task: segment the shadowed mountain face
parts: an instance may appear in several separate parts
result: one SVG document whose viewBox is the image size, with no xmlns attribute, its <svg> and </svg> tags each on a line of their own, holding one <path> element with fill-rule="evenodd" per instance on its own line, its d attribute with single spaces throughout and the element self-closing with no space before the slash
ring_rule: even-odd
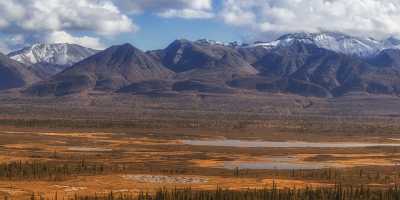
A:
<svg viewBox="0 0 400 200">
<path fill-rule="evenodd" d="M 386 49 L 388 50 L 384 50 L 381 52 L 376 56 L 369 59 L 368 60 L 369 63 L 376 66 L 383 67 L 400 68 L 400 50 L 398 49 Z"/>
<path fill-rule="evenodd" d="M 29 93 L 44 95 L 49 94 L 62 95 L 90 90 L 113 91 L 133 83 L 155 79 L 165 79 L 173 75 L 173 72 L 165 68 L 159 63 L 149 56 L 129 44 L 125 44 L 120 46 L 114 46 L 107 49 L 78 63 L 72 67 L 58 74 L 49 80 L 35 85 L 28 90 Z"/>
<path fill-rule="evenodd" d="M 121 90 L 119 92 L 141 93 L 144 91 L 164 91 L 187 92 L 225 93 L 229 93 L 233 91 L 226 83 L 234 78 L 251 76 L 259 73 L 255 68 L 242 58 L 239 52 L 235 49 L 227 46 L 181 40 L 176 40 L 165 49 L 146 53 L 155 60 L 159 61 L 162 65 L 174 72 L 175 76 L 168 82 L 168 86 L 162 86 L 157 82 L 150 82 L 136 83 Z"/>
<path fill-rule="evenodd" d="M 63 95 L 85 91 L 100 91 L 126 93 L 167 93 L 172 92 L 231 93 L 246 91 L 289 93 L 307 96 L 327 97 L 340 96 L 352 92 L 361 92 L 377 94 L 400 94 L 400 51 L 395 49 L 384 49 L 378 54 L 367 58 L 333 51 L 303 40 L 292 40 L 284 45 L 278 45 L 274 47 L 262 45 L 246 46 L 231 46 L 218 43 L 209 43 L 205 41 L 197 41 L 177 40 L 164 49 L 145 53 L 128 44 L 109 48 L 78 63 L 48 80 L 34 85 L 26 91 L 31 94 L 42 95 Z"/>
<path fill-rule="evenodd" d="M 362 92 L 388 94 L 394 94 L 398 93 L 397 84 L 400 79 L 399 70 L 394 68 L 388 69 L 382 69 L 378 66 L 369 63 L 358 57 L 350 56 L 338 53 L 318 47 L 314 45 L 298 42 L 296 42 L 291 45 L 283 48 L 278 48 L 265 53 L 254 65 L 256 69 L 260 71 L 261 78 L 253 79 L 234 80 L 231 85 L 237 87 L 241 87 L 272 92 L 286 92 L 309 96 L 318 96 L 322 97 L 333 96 L 339 96 L 349 92 Z M 390 60 L 391 65 L 396 65 L 394 60 Z"/>
<path fill-rule="evenodd" d="M 23 87 L 30 84 L 34 83 L 40 80 L 36 74 L 30 69 L 24 65 L 16 61 L 10 59 L 6 56 L 0 53 L 0 90 L 5 90 L 15 88 Z"/>
<path fill-rule="evenodd" d="M 256 69 L 243 59 L 241 55 L 236 50 L 236 49 L 221 45 L 210 44 L 197 42 L 192 42 L 185 40 L 176 40 L 160 53 L 160 59 L 164 65 L 173 71 L 176 72 L 181 79 L 187 79 L 218 80 L 218 81 L 230 79 L 235 76 L 244 76 L 253 75 L 258 73 Z"/>
</svg>

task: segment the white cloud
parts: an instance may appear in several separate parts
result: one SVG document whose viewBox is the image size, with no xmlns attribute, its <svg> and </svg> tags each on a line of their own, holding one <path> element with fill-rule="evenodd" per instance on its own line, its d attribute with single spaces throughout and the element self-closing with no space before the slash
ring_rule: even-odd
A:
<svg viewBox="0 0 400 200">
<path fill-rule="evenodd" d="M 110 35 L 135 31 L 137 28 L 128 16 L 122 13 L 116 5 L 110 0 L 24 0 L 10 0 L 6 1 L 0 1 L 0 30 L 5 32 L 10 31 L 29 31 L 33 32 L 50 31 L 70 30 L 79 31 L 93 31 L 99 34 Z"/>
<path fill-rule="evenodd" d="M 4 28 L 10 25 L 13 21 L 17 21 L 22 19 L 25 11 L 23 5 L 20 4 L 14 1 L 0 1 L 0 28 Z"/>
<path fill-rule="evenodd" d="M 244 26 L 261 33 L 272 33 L 270 34 L 304 31 L 308 32 L 331 31 L 337 31 L 355 35 L 371 36 L 379 38 L 385 37 L 389 35 L 400 35 L 400 1 L 396 0 L 278 0 L 223 0 L 223 7 L 219 15 L 226 23 L 236 26 Z"/>
<path fill-rule="evenodd" d="M 239 26 L 249 26 L 254 25 L 254 24 L 256 20 L 256 11 L 257 1 L 251 0 L 247 1 L 237 0 L 225 0 L 224 2 L 222 12 L 221 10 L 220 15 L 225 22 L 232 25 Z"/>
<path fill-rule="evenodd" d="M 214 17 L 212 0 L 133 0 L 115 0 L 116 4 L 122 9 L 129 12 L 134 13 L 148 12 L 155 13 L 159 16 L 169 18 L 201 19 L 213 18 Z"/>
<path fill-rule="evenodd" d="M 166 18 L 173 18 L 178 17 L 176 18 L 193 19 L 204 19 L 213 18 L 214 16 L 214 14 L 206 11 L 189 9 L 183 9 L 179 10 L 175 9 L 171 9 L 158 14 L 160 15 L 159 16 Z"/>
<path fill-rule="evenodd" d="M 129 16 L 120 9 L 114 2 L 119 0 L 0 0 L 0 31 L 2 43 L 0 48 L 4 50 L 20 48 L 29 44 L 39 42 L 67 42 L 80 44 L 91 47 L 98 48 L 104 47 L 101 43 L 99 37 L 104 38 L 113 36 L 114 37 L 121 33 L 134 32 L 138 30 L 138 28 Z M 74 37 L 67 32 L 87 33 L 87 35 L 93 35 L 97 37 L 84 36 L 80 37 Z"/>
<path fill-rule="evenodd" d="M 2 36 L 2 49 L 15 49 L 38 42 L 70 42 L 98 48 L 103 46 L 100 42 L 117 37 L 122 33 L 129 33 L 138 31 L 139 27 L 133 22 L 133 18 L 139 14 L 145 13 L 149 13 L 166 18 L 205 19 L 214 17 L 213 9 L 213 0 L 0 0 L 0 33 Z M 91 36 L 82 36 L 78 37 L 70 35 L 69 33 L 77 33 Z M 19 38 L 14 37 L 18 34 Z"/>
<path fill-rule="evenodd" d="M 64 43 L 77 44 L 82 46 L 91 48 L 96 49 L 104 49 L 105 45 L 101 43 L 99 38 L 91 37 L 87 36 L 77 37 L 73 36 L 66 32 L 62 31 L 57 31 L 49 34 L 46 38 L 46 42 L 51 43 Z"/>
<path fill-rule="evenodd" d="M 9 53 L 14 48 L 11 48 L 17 46 L 22 47 L 22 45 L 20 45 L 25 43 L 25 38 L 23 34 L 16 34 L 14 35 L 7 36 L 5 35 L 1 35 L 0 40 L 0 53 Z"/>
</svg>

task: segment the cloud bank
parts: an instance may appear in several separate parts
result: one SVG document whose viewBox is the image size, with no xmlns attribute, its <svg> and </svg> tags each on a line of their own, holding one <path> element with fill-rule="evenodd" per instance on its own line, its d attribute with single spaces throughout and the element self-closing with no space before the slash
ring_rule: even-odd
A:
<svg viewBox="0 0 400 200">
<path fill-rule="evenodd" d="M 41 41 L 75 42 L 93 47 L 98 47 L 102 46 L 98 38 L 84 37 L 74 37 L 67 32 L 88 32 L 102 36 L 111 36 L 126 32 L 135 32 L 138 28 L 131 19 L 109 0 L 14 0 L 0 1 L 0 32 L 4 34 L 13 35 L 19 35 L 24 38 L 20 41 L 22 42 L 33 39 Z"/>
<path fill-rule="evenodd" d="M 243 27 L 247 27 L 253 31 L 268 34 L 275 34 L 293 32 L 309 32 L 334 31 L 357 35 L 368 36 L 380 38 L 390 35 L 400 35 L 400 1 L 396 0 L 224 0 L 220 16 L 225 23 L 235 26 Z"/>
<path fill-rule="evenodd" d="M 5 0 L 0 2 L 0 34 L 7 35 L 0 40 L 0 50 L 5 51 L 19 44 L 15 41 L 9 41 L 15 35 L 21 37 L 19 45 L 36 42 L 61 42 L 75 43 L 94 48 L 103 48 L 102 40 L 106 38 L 118 37 L 120 33 L 133 33 L 139 30 L 139 28 L 134 21 L 135 16 L 145 13 L 149 13 L 164 18 L 203 19 L 214 18 L 213 5 L 212 0 Z M 73 34 L 78 32 L 80 36 Z M 81 33 L 87 33 L 84 37 Z"/>
<path fill-rule="evenodd" d="M 193 19 L 206 19 L 214 17 L 213 8 L 213 0 L 115 0 L 116 4 L 124 10 L 133 13 L 141 13 L 147 11 L 154 13 L 162 17 L 170 18 L 174 17 L 178 18 Z"/>
<path fill-rule="evenodd" d="M 100 34 L 111 35 L 123 32 L 128 32 L 133 31 L 136 29 L 129 17 L 121 13 L 117 7 L 108 1 L 80 0 L 14 0 L 10 1 L 1 1 L 0 6 L 3 10 L 1 11 L 2 15 L 2 20 L 0 20 L 5 22 L 3 27 L 11 28 L 11 30 L 37 31 L 41 31 L 45 30 L 50 31 L 68 30 L 89 31 L 93 31 Z"/>
<path fill-rule="evenodd" d="M 228 26 L 239 27 L 236 31 L 244 36 L 251 34 L 265 40 L 288 32 L 308 32 L 331 31 L 341 32 L 354 35 L 374 37 L 378 39 L 393 35 L 400 36 L 400 1 L 396 0 L 2 0 L 0 4 L 0 51 L 11 49 L 19 44 L 28 44 L 34 42 L 63 42 L 76 43 L 95 48 L 103 48 L 105 39 L 118 37 L 121 33 L 134 33 L 145 27 L 139 27 L 135 22 L 135 17 L 146 14 L 162 18 L 179 18 L 189 20 L 219 20 Z"/>
<path fill-rule="evenodd" d="M 46 42 L 49 43 L 65 43 L 76 44 L 95 49 L 104 49 L 105 45 L 101 43 L 100 39 L 98 38 L 86 36 L 78 37 L 73 36 L 64 31 L 58 31 L 50 33 L 46 37 Z"/>
</svg>

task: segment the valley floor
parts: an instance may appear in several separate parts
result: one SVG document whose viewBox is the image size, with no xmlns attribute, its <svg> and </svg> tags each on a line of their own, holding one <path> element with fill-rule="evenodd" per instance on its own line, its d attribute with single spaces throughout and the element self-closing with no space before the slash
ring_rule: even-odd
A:
<svg viewBox="0 0 400 200">
<path fill-rule="evenodd" d="M 255 134 L 231 135 L 215 132 L 201 132 L 179 129 L 166 131 L 158 130 L 116 130 L 112 132 L 70 130 L 13 128 L 3 127 L 0 133 L 0 160 L 0 194 L 18 199 L 29 199 L 33 194 L 47 198 L 62 197 L 72 197 L 77 194 L 84 195 L 107 194 L 111 192 L 135 194 L 142 192 L 154 192 L 161 188 L 191 188 L 195 190 L 213 190 L 219 188 L 234 190 L 245 190 L 249 188 L 272 188 L 274 184 L 279 188 L 331 187 L 340 182 L 344 187 L 362 185 L 374 188 L 388 188 L 397 185 L 399 180 L 398 165 L 400 158 L 400 138 L 393 138 L 393 135 L 382 135 L 378 137 L 337 137 L 333 136 L 323 137 L 311 134 L 300 135 L 296 134 L 281 134 L 265 132 L 266 137 Z"/>
<path fill-rule="evenodd" d="M 154 192 L 161 188 L 191 188 L 195 190 L 214 190 L 218 188 L 241 190 L 252 188 L 306 188 L 332 187 L 339 183 L 344 187 L 363 185 L 375 189 L 395 187 L 399 183 L 400 141 L 399 129 L 400 98 L 390 96 L 350 96 L 337 99 L 323 99 L 284 95 L 263 95 L 223 96 L 191 94 L 177 97 L 173 96 L 156 97 L 135 95 L 117 95 L 111 96 L 93 94 L 89 95 L 46 99 L 22 97 L 14 98 L 6 95 L 0 96 L 0 195 L 20 199 L 30 199 L 32 194 L 50 199 L 83 195 L 118 193 L 138 194 L 142 192 Z"/>
</svg>

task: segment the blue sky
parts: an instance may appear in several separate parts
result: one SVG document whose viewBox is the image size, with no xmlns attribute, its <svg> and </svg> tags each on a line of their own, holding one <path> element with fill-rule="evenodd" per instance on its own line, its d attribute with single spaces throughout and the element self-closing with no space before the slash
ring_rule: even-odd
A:
<svg viewBox="0 0 400 200">
<path fill-rule="evenodd" d="M 205 38 L 225 42 L 238 41 L 242 40 L 243 35 L 235 27 L 229 26 L 218 20 L 212 19 L 195 19 L 189 20 L 178 18 L 168 18 L 168 19 L 159 17 L 153 14 L 146 14 L 138 16 L 132 16 L 136 23 L 141 28 L 135 33 L 126 33 L 121 35 L 116 39 L 115 39 L 110 43 L 120 43 L 129 42 L 142 49 L 147 50 L 163 48 L 176 39 L 184 39 L 195 40 Z"/>
<path fill-rule="evenodd" d="M 257 40 L 271 40 L 282 34 L 297 32 L 308 32 L 335 31 L 357 36 L 370 37 L 381 39 L 390 36 L 400 36 L 400 1 L 396 0 L 232 0 L 45 0 L 0 0 L 0 52 L 7 52 L 36 43 L 73 43 L 97 49 L 104 49 L 111 45 L 129 42 L 142 49 L 147 50 L 163 48 L 176 39 L 184 38 L 194 40 L 205 38 L 225 42 L 237 41 L 242 42 L 249 42 Z"/>
</svg>

